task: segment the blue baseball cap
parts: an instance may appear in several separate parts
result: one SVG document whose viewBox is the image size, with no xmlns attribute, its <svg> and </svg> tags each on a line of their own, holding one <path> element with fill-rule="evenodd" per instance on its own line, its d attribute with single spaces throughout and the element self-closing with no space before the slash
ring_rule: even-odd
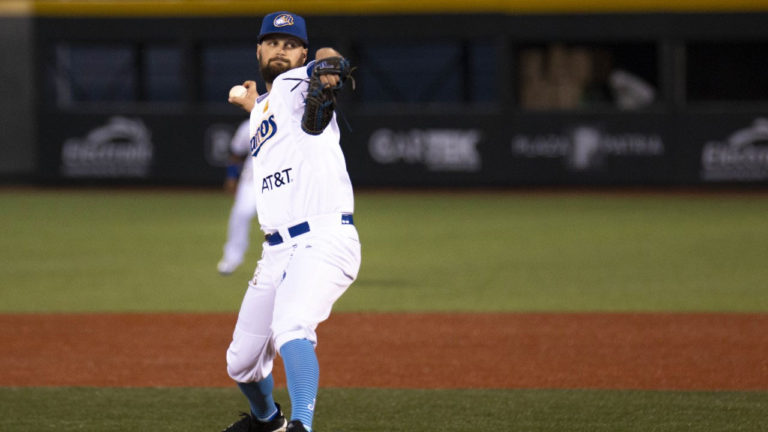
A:
<svg viewBox="0 0 768 432">
<path fill-rule="evenodd" d="M 261 29 L 257 41 L 259 44 L 267 35 L 274 34 L 281 34 L 293 36 L 301 40 L 305 45 L 308 45 L 308 40 L 305 21 L 301 16 L 285 11 L 280 11 L 269 14 L 265 16 L 262 22 Z"/>
</svg>

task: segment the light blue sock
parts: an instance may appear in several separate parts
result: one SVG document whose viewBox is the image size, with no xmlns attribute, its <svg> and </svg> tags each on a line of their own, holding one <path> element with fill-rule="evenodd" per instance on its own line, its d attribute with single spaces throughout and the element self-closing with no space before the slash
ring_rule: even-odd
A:
<svg viewBox="0 0 768 432">
<path fill-rule="evenodd" d="M 287 385 L 292 405 L 291 420 L 300 420 L 307 430 L 311 430 L 319 379 L 319 366 L 313 345 L 308 339 L 297 339 L 285 343 L 280 350 L 284 365 L 286 374 Z"/>
<path fill-rule="evenodd" d="M 278 411 L 273 398 L 272 393 L 274 385 L 272 374 L 259 382 L 243 383 L 238 383 L 238 386 L 249 402 L 252 413 L 259 421 L 269 421 L 276 415 Z"/>
</svg>

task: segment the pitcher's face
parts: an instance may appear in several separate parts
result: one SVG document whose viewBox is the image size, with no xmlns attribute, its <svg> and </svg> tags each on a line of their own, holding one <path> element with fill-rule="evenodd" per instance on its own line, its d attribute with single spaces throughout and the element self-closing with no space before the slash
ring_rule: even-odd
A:
<svg viewBox="0 0 768 432">
<path fill-rule="evenodd" d="M 290 36 L 276 34 L 267 36 L 262 41 L 257 48 L 257 57 L 259 61 L 260 71 L 265 82 L 271 83 L 279 74 L 303 65 L 307 58 L 308 49 L 304 47 L 303 43 L 297 38 Z"/>
</svg>

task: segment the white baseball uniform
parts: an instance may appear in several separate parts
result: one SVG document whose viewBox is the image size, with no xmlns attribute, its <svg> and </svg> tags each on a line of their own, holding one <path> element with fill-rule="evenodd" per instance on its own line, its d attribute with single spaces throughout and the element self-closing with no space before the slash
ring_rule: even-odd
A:
<svg viewBox="0 0 768 432">
<path fill-rule="evenodd" d="M 243 164 L 228 221 L 227 239 L 223 249 L 222 261 L 227 264 L 227 269 L 233 269 L 239 266 L 242 262 L 249 246 L 251 222 L 256 215 L 256 197 L 252 171 L 252 164 L 248 157 Z M 239 157 L 244 157 L 250 153 L 250 120 L 245 120 L 240 125 L 233 136 L 230 145 L 231 153 Z"/>
<path fill-rule="evenodd" d="M 262 255 L 244 298 L 227 356 L 228 373 L 237 382 L 259 381 L 270 374 L 275 355 L 283 344 L 294 339 L 307 339 L 316 345 L 317 337 L 315 331 L 319 323 L 327 319 L 335 302 L 357 277 L 361 259 L 359 238 L 351 216 L 354 209 L 353 193 L 343 154 L 339 145 L 340 134 L 335 116 L 322 134 L 314 136 L 304 133 L 300 127 L 311 64 L 282 73 L 275 79 L 269 93 L 259 97 L 251 113 L 251 154 L 259 223 L 269 239 L 264 243 Z"/>
</svg>

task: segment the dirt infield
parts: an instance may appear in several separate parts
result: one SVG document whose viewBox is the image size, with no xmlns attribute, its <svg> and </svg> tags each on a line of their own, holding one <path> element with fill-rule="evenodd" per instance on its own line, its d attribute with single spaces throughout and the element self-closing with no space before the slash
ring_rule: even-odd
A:
<svg viewBox="0 0 768 432">
<path fill-rule="evenodd" d="M 363 314 L 339 313 L 320 326 L 318 353 L 321 365 L 321 386 L 331 387 L 434 388 L 567 388 L 716 390 L 768 390 L 768 314 Z M 225 353 L 235 320 L 234 314 L 111 314 L 35 315 L 0 315 L 0 386 L 232 386 L 225 372 Z M 285 385 L 280 363 L 274 373 L 278 385 Z"/>
</svg>

